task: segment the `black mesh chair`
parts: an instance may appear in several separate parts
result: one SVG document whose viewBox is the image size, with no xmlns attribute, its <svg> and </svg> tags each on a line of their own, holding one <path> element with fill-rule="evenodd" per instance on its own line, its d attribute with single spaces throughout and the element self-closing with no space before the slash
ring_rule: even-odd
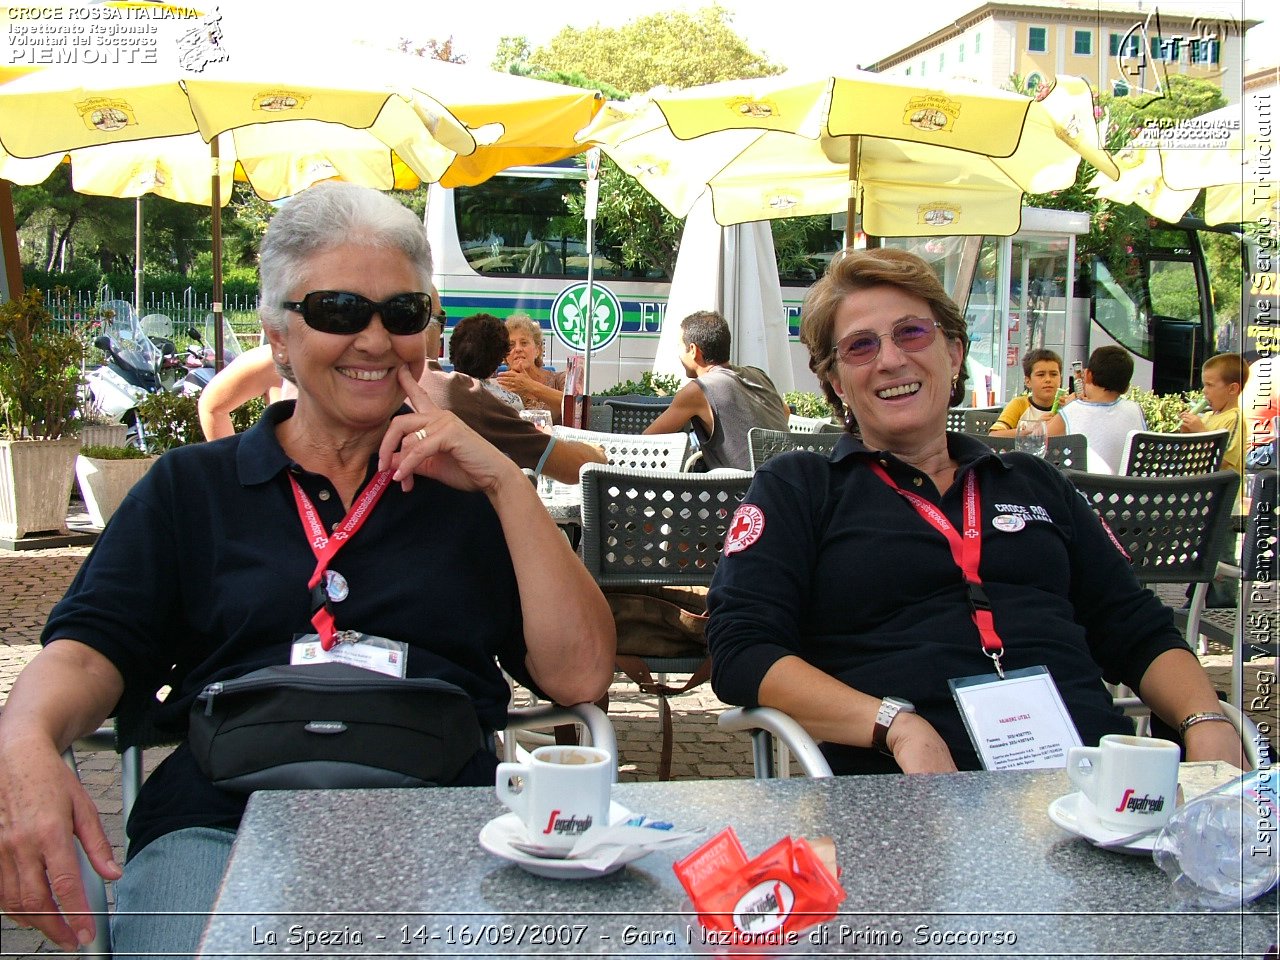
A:
<svg viewBox="0 0 1280 960">
<path fill-rule="evenodd" d="M 607 403 L 593 401 L 590 410 L 590 429 L 595 432 L 602 433 L 613 433 L 613 407 Z"/>
<path fill-rule="evenodd" d="M 672 402 L 672 397 L 636 397 L 605 398 L 604 403 L 612 409 L 612 432 L 623 434 L 640 434 L 660 416 Z"/>
<path fill-rule="evenodd" d="M 969 434 L 985 435 L 997 421 L 1003 409 L 1002 407 L 990 407 L 966 409 L 962 413 L 962 431 Z"/>
<path fill-rule="evenodd" d="M 1240 479 L 1233 470 L 1180 478 L 1114 476 L 1069 470 L 1065 473 L 1091 504 L 1130 559 L 1138 579 L 1144 583 L 1190 583 L 1195 586 L 1186 615 L 1185 637 L 1201 646 L 1200 623 L 1210 582 L 1216 575 L 1221 547 L 1231 532 L 1231 515 Z"/>
<path fill-rule="evenodd" d="M 1280 532 L 1276 524 L 1280 521 L 1280 506 L 1277 502 L 1280 484 L 1274 470 L 1250 476 L 1251 501 L 1239 565 L 1219 564 L 1219 573 L 1240 580 L 1232 643 L 1231 702 L 1243 709 L 1243 666 L 1246 646 L 1251 659 L 1256 656 L 1277 657 L 1277 638 L 1280 634 L 1280 611 L 1272 594 L 1269 601 L 1257 596 L 1256 584 L 1270 584 L 1273 590 L 1280 577 Z"/>
<path fill-rule="evenodd" d="M 949 408 L 947 413 L 946 430 L 953 432 L 964 432 L 964 417 L 970 408 L 960 408 Z"/>
<path fill-rule="evenodd" d="M 620 593 L 652 593 L 650 588 L 677 587 L 706 588 L 711 582 L 734 512 L 746 493 L 752 478 L 745 472 L 680 473 L 647 471 L 589 463 L 582 471 L 582 557 L 588 570 L 607 595 L 612 589 Z M 659 767 L 660 779 L 670 779 L 672 722 L 668 697 L 692 689 L 710 678 L 710 662 L 704 647 L 696 656 L 651 656 L 641 652 L 619 652 L 616 665 L 648 694 L 658 696 L 662 733 L 662 752 Z M 690 679 L 678 688 L 654 680 L 653 673 L 690 673 Z"/>
<path fill-rule="evenodd" d="M 794 450 L 807 450 L 829 456 L 843 434 L 834 432 L 818 432 L 814 433 L 772 430 L 753 426 L 748 432 L 749 449 L 752 472 L 763 463 L 778 454 Z"/>
<path fill-rule="evenodd" d="M 1049 437 L 1045 459 L 1061 470 L 1085 470 L 1087 466 L 1088 445 L 1086 436 L 1080 434 L 1068 434 Z M 982 433 L 972 434 L 1000 453 L 1016 450 L 1014 437 L 997 437 Z"/>
<path fill-rule="evenodd" d="M 1229 440 L 1229 431 L 1217 430 L 1191 434 L 1132 431 L 1126 439 L 1119 474 L 1128 476 L 1173 477 L 1206 474 L 1219 469 Z"/>
</svg>

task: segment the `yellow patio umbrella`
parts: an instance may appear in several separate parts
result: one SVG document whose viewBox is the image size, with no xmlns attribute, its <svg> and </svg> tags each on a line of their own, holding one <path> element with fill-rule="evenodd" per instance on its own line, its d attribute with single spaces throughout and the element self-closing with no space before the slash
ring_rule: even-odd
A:
<svg viewBox="0 0 1280 960">
<path fill-rule="evenodd" d="M 1023 193 L 1059 190 L 1072 184 L 1081 155 L 1110 164 L 1098 140 L 1090 90 L 1082 79 L 1062 76 L 1042 100 L 960 82 L 929 86 L 854 70 L 845 76 L 807 79 L 796 75 L 713 84 L 680 92 L 653 92 L 637 101 L 609 105 L 579 139 L 598 144 L 626 172 L 633 175 L 675 216 L 684 217 L 701 194 L 710 189 L 714 218 L 723 225 L 766 219 L 847 211 L 861 215 L 863 230 L 881 236 L 1016 233 Z"/>
<path fill-rule="evenodd" d="M 1280 211 L 1280 188 L 1269 148 L 1264 154 L 1262 145 L 1271 141 L 1261 136 L 1258 117 L 1246 112 L 1241 104 L 1233 104 L 1195 118 L 1166 125 L 1149 125 L 1136 140 L 1114 156 L 1120 175 L 1115 179 L 1100 173 L 1089 183 L 1099 197 L 1115 202 L 1136 204 L 1164 221 L 1175 222 L 1186 213 L 1203 189 L 1205 197 L 1205 220 L 1208 224 L 1277 222 Z"/>
</svg>

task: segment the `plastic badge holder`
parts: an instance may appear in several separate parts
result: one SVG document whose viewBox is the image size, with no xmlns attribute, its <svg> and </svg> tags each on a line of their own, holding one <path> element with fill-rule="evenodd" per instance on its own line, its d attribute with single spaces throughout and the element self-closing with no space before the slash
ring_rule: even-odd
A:
<svg viewBox="0 0 1280 960">
<path fill-rule="evenodd" d="M 797 944 L 801 930 L 833 918 L 839 905 L 846 897 L 845 891 L 805 839 L 785 837 L 753 860 L 749 860 L 732 827 L 727 828 L 687 857 L 674 864 L 673 869 L 688 894 L 704 930 L 703 940 L 719 945 L 745 947 L 771 945 L 783 946 Z"/>
</svg>

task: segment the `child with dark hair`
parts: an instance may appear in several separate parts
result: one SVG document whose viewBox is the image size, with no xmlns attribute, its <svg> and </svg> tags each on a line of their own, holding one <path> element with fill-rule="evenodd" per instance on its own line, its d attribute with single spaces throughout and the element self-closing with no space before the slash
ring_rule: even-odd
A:
<svg viewBox="0 0 1280 960">
<path fill-rule="evenodd" d="M 1054 350 L 1036 349 L 1027 353 L 1023 359 L 1024 383 L 1027 393 L 1014 398 L 1006 406 L 990 429 L 990 434 L 998 436 L 1013 436 L 1020 420 L 1031 417 L 1047 419 L 1057 412 L 1057 406 L 1062 379 L 1062 359 Z"/>
<path fill-rule="evenodd" d="M 1130 431 L 1146 429 L 1145 417 L 1137 403 L 1121 396 L 1128 391 L 1133 371 L 1133 361 L 1128 351 L 1118 346 L 1107 346 L 1094 349 L 1082 374 L 1084 385 L 1084 396 L 1065 406 L 1046 422 L 1047 435 L 1080 434 L 1086 437 L 1091 461 L 1095 459 L 1105 466 L 1105 472 L 1115 473 L 1119 471 L 1126 439 Z"/>
</svg>

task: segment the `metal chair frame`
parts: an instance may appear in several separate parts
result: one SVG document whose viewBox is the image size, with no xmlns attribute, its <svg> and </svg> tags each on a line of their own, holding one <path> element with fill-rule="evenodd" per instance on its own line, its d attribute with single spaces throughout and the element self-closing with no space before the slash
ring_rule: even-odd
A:
<svg viewBox="0 0 1280 960">
<path fill-rule="evenodd" d="M 841 425 L 834 423 L 829 419 L 807 417 L 791 414 L 788 419 L 787 430 L 792 433 L 801 433 L 805 434 L 818 433 L 843 433 L 845 429 Z"/>
<path fill-rule="evenodd" d="M 1146 431 L 1131 431 L 1126 438 L 1118 474 L 1127 476 L 1172 477 L 1208 474 L 1219 469 L 1229 440 L 1229 433 L 1226 429 L 1189 434 Z"/>
<path fill-rule="evenodd" d="M 752 471 L 758 469 L 761 464 L 776 455 L 794 450 L 805 450 L 829 456 L 843 435 L 843 432 L 811 432 L 784 431 L 753 427 L 748 431 L 749 451 Z"/>
</svg>

